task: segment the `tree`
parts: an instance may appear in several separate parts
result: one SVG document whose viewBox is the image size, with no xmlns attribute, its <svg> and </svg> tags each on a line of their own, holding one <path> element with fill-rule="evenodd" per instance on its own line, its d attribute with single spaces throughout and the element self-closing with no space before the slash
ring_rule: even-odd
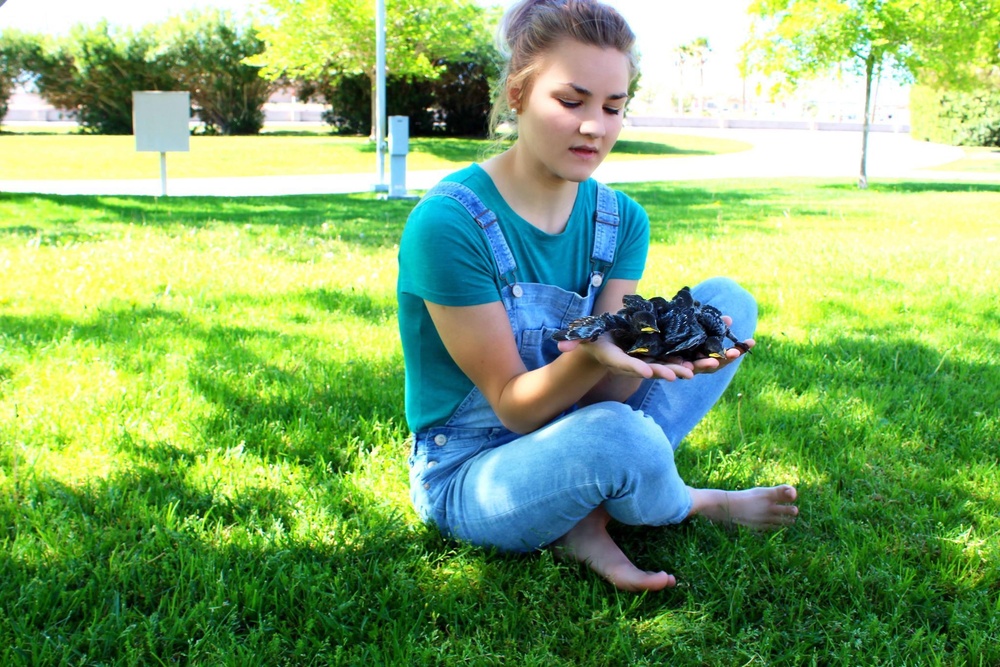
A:
<svg viewBox="0 0 1000 667">
<path fill-rule="evenodd" d="M 188 90 L 196 113 L 209 131 L 229 135 L 257 134 L 264 125 L 263 107 L 275 87 L 274 83 L 259 76 L 260 67 L 250 65 L 244 59 L 263 53 L 264 45 L 249 23 L 237 24 L 230 13 L 210 9 L 192 12 L 167 20 L 156 28 L 160 52 L 169 63 L 171 72 L 182 89 Z"/>
<path fill-rule="evenodd" d="M 314 98 L 321 98 L 332 107 L 323 113 L 324 120 L 341 134 L 371 134 L 372 128 L 371 121 L 372 91 L 368 77 L 363 74 L 354 74 L 311 82 L 299 89 L 301 98 L 304 92 L 311 91 Z M 426 136 L 431 134 L 434 126 L 434 116 L 432 108 L 435 102 L 429 81 L 415 78 L 408 79 L 390 76 L 386 79 L 387 115 L 404 115 L 409 117 L 409 132 L 411 136 Z"/>
<path fill-rule="evenodd" d="M 139 90 L 175 90 L 177 85 L 164 58 L 159 58 L 154 54 L 155 41 L 150 33 L 112 30 L 105 20 L 93 27 L 75 26 L 68 37 L 37 51 L 25 67 L 37 75 L 36 84 L 42 96 L 55 107 L 73 111 L 84 132 L 107 134 L 130 134 L 132 130 L 132 92 Z"/>
<path fill-rule="evenodd" d="M 436 113 L 447 134 L 454 136 L 486 136 L 489 128 L 491 82 L 499 76 L 498 55 L 492 45 L 488 43 L 483 45 L 475 52 L 464 54 L 452 62 L 443 62 L 445 69 L 441 76 L 433 82 L 433 96 Z"/>
<path fill-rule="evenodd" d="M 995 25 L 997 0 L 753 0 L 748 11 L 754 19 L 751 47 L 756 56 L 750 66 L 769 75 L 779 74 L 777 87 L 793 88 L 803 79 L 819 76 L 837 67 L 843 67 L 864 77 L 865 93 L 859 187 L 867 187 L 867 153 L 873 81 L 884 72 L 912 80 L 918 73 L 944 80 L 962 81 L 967 65 L 985 53 L 984 45 L 991 37 L 995 48 L 998 33 L 984 34 L 983 27 Z"/>
<path fill-rule="evenodd" d="M 375 3 L 370 0 L 266 0 L 269 10 L 260 23 L 259 34 L 267 45 L 264 53 L 248 60 L 251 64 L 263 66 L 263 75 L 273 79 L 285 78 L 335 81 L 358 73 L 366 76 L 374 90 L 376 75 Z M 491 15 L 470 0 L 395 0 L 387 5 L 386 62 L 388 73 L 397 78 L 435 79 L 443 69 L 438 61 L 454 59 L 487 40 L 484 16 Z M 372 95 L 371 116 L 375 124 L 374 94 Z"/>
<path fill-rule="evenodd" d="M 8 112 L 8 102 L 15 88 L 19 84 L 27 82 L 32 77 L 26 64 L 31 60 L 38 49 L 39 38 L 15 30 L 5 30 L 0 35 L 0 123 Z"/>
<path fill-rule="evenodd" d="M 684 83 L 684 73 L 688 65 L 697 65 L 699 76 L 699 87 L 698 104 L 699 108 L 704 109 L 704 67 L 708 61 L 708 54 L 712 51 L 707 37 L 701 37 L 680 45 L 674 50 L 680 78 L 678 98 L 678 113 L 683 113 L 685 109 L 685 103 L 686 93 Z"/>
</svg>

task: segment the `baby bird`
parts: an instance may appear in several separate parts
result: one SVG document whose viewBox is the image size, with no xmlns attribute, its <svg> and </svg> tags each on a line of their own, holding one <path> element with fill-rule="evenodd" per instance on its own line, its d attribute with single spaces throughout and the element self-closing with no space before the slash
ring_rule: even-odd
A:
<svg viewBox="0 0 1000 667">
<path fill-rule="evenodd" d="M 656 296 L 648 300 L 636 294 L 623 296 L 623 308 L 614 314 L 608 312 L 598 316 L 587 316 L 571 321 L 567 327 L 552 334 L 554 340 L 595 340 L 606 332 L 615 344 L 630 355 L 656 362 L 680 359 L 690 361 L 706 357 L 725 358 L 724 339 L 730 339 L 741 352 L 749 352 L 749 347 L 734 337 L 725 323 L 719 310 L 708 304 L 702 304 L 693 298 L 689 287 L 684 286 L 671 300 Z"/>
</svg>

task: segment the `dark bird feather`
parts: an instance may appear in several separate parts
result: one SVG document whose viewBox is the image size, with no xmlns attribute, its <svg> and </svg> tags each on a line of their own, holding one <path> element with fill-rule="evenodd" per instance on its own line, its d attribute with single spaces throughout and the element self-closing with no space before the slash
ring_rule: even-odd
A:
<svg viewBox="0 0 1000 667">
<path fill-rule="evenodd" d="M 606 332 L 617 346 L 631 355 L 652 361 L 665 361 L 678 358 L 690 361 L 707 357 L 725 357 L 725 339 L 731 340 L 742 353 L 750 352 L 749 347 L 734 336 L 726 325 L 719 310 L 710 304 L 702 304 L 693 298 L 689 287 L 685 286 L 670 300 L 657 296 L 647 300 L 636 294 L 623 296 L 623 308 L 616 313 L 606 313 L 597 316 L 591 315 L 573 320 L 565 327 L 552 335 L 554 340 L 580 340 L 593 341 Z"/>
</svg>

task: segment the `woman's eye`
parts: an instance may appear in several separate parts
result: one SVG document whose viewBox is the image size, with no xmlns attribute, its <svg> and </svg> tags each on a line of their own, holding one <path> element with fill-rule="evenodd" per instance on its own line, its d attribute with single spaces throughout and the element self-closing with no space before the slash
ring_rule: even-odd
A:
<svg viewBox="0 0 1000 667">
<path fill-rule="evenodd" d="M 621 111 L 622 111 L 621 108 L 613 107 L 605 107 L 604 109 L 606 113 L 613 115 L 620 115 Z"/>
<path fill-rule="evenodd" d="M 581 106 L 582 102 L 579 101 L 569 100 L 559 98 L 559 103 L 564 107 L 572 109 Z"/>
</svg>

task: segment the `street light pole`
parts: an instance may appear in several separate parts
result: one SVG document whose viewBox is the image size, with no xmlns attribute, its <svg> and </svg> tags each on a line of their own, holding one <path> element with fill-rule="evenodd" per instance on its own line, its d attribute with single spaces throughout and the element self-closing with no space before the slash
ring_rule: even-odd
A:
<svg viewBox="0 0 1000 667">
<path fill-rule="evenodd" d="M 377 181 L 374 188 L 375 192 L 388 192 L 388 186 L 385 180 L 385 166 L 386 96 L 386 15 L 385 0 L 377 0 L 376 7 L 376 100 L 375 111 L 376 121 L 375 134 L 377 165 Z"/>
</svg>

